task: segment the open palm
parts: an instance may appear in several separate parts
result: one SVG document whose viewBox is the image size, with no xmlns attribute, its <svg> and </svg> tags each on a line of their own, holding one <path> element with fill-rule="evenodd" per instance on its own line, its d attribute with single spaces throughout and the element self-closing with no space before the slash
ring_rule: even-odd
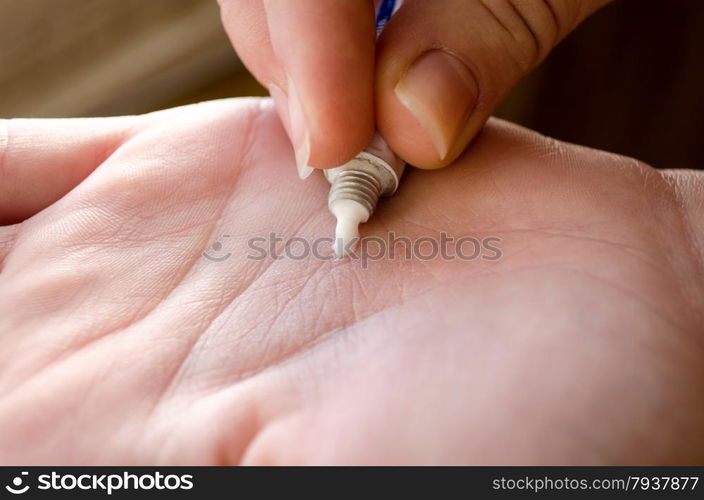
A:
<svg viewBox="0 0 704 500">
<path fill-rule="evenodd" d="M 496 120 L 454 165 L 439 171 L 409 170 L 398 194 L 382 204 L 374 220 L 362 227 L 364 236 L 450 237 L 498 237 L 501 259 L 406 259 L 401 250 L 394 257 L 370 261 L 288 257 L 252 259 L 251 238 L 329 237 L 334 223 L 326 208 L 327 185 L 320 174 L 303 183 L 297 179 L 291 147 L 268 100 L 214 101 L 138 117 L 71 121 L 11 122 L 0 174 L 4 185 L 0 213 L 6 220 L 35 213 L 22 223 L 0 227 L 0 463 L 151 463 L 687 463 L 704 461 L 704 267 L 704 178 L 695 172 L 662 173 L 627 158 L 560 143 Z"/>
</svg>

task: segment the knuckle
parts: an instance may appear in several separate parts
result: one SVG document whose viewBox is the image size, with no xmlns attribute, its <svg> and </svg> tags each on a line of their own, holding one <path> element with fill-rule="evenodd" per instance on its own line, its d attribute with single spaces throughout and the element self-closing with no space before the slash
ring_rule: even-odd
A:
<svg viewBox="0 0 704 500">
<path fill-rule="evenodd" d="M 521 71 L 525 73 L 533 68 L 543 60 L 560 39 L 562 30 L 562 22 L 563 10 L 557 8 L 554 0 L 480 0 L 487 12 L 503 32 L 504 44 L 509 54 Z"/>
</svg>

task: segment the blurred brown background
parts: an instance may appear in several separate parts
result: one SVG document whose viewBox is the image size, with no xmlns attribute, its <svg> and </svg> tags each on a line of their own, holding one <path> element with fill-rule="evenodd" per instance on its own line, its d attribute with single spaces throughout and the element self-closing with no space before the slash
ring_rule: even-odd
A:
<svg viewBox="0 0 704 500">
<path fill-rule="evenodd" d="M 37 117 L 133 114 L 186 103 L 229 96 L 266 94 L 240 64 L 221 28 L 216 0 L 0 0 L 0 117 Z M 534 74 L 520 84 L 497 114 L 560 139 L 634 156 L 659 167 L 700 168 L 704 165 L 704 67 L 704 0 L 615 0 L 568 38 Z"/>
</svg>

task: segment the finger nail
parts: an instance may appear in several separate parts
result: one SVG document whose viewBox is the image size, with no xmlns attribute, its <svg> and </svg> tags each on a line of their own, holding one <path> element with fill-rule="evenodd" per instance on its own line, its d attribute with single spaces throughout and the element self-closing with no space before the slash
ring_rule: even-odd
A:
<svg viewBox="0 0 704 500">
<path fill-rule="evenodd" d="M 309 128 L 306 115 L 299 95 L 292 79 L 288 77 L 288 110 L 290 126 L 289 134 L 294 147 L 299 177 L 303 179 L 307 178 L 312 172 L 313 168 L 309 166 L 310 150 L 310 137 Z"/>
<path fill-rule="evenodd" d="M 290 102 L 289 97 L 280 87 L 273 83 L 269 83 L 267 86 L 270 95 L 273 99 L 283 125 L 289 137 L 294 145 L 294 149 L 296 153 L 296 160 L 299 178 L 303 180 L 312 173 L 314 169 L 307 165 L 310 153 L 309 140 L 304 137 L 302 146 L 299 146 L 294 138 L 302 133 L 297 129 L 295 133 L 291 123 Z"/>
<path fill-rule="evenodd" d="M 266 85 L 270 95 L 273 100 L 283 126 L 289 136 L 291 135 L 290 128 L 290 122 L 288 108 L 288 97 L 284 91 L 276 84 L 271 82 Z"/>
<path fill-rule="evenodd" d="M 394 91 L 401 103 L 414 115 L 428 135 L 441 160 L 446 158 L 461 134 L 476 104 L 478 91 L 475 79 L 467 66 L 455 56 L 443 50 L 431 50 L 420 56 L 411 66 L 396 86 Z"/>
</svg>

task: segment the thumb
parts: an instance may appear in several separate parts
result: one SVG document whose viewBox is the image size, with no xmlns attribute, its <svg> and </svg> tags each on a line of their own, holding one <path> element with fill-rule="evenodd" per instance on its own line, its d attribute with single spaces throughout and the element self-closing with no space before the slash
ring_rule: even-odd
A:
<svg viewBox="0 0 704 500">
<path fill-rule="evenodd" d="M 541 62 L 554 46 L 588 16 L 611 0 L 445 0 L 435 2 L 409 1 L 404 4 L 383 33 L 378 45 L 376 91 L 378 128 L 393 150 L 410 163 L 421 168 L 438 168 L 451 163 L 466 147 L 495 109 L 519 80 Z"/>
</svg>

